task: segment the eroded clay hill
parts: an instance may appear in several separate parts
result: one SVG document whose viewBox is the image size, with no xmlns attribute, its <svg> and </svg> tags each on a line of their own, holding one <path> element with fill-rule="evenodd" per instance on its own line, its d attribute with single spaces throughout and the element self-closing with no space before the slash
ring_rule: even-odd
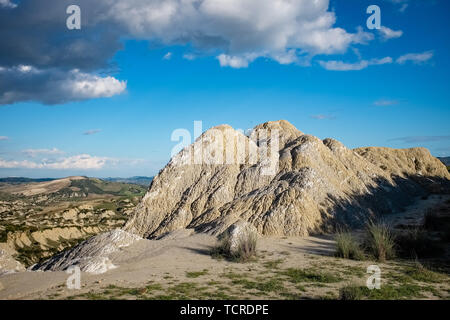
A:
<svg viewBox="0 0 450 320">
<path fill-rule="evenodd" d="M 148 191 L 123 229 L 143 237 L 156 238 L 172 231 L 184 228 L 193 228 L 198 231 L 219 234 L 238 220 L 248 221 L 255 226 L 261 235 L 305 236 L 311 233 L 329 231 L 338 225 L 360 226 L 370 218 L 397 210 L 408 204 L 416 197 L 448 187 L 450 176 L 445 166 L 424 148 L 416 148 L 400 150 L 385 148 L 361 148 L 353 150 L 347 148 L 341 143 L 332 139 L 323 140 L 303 133 L 286 121 L 277 121 L 257 125 L 248 137 L 228 126 L 224 125 L 208 130 L 191 145 L 176 155 L 154 179 Z M 277 132 L 279 136 L 275 139 L 271 132 Z"/>
</svg>

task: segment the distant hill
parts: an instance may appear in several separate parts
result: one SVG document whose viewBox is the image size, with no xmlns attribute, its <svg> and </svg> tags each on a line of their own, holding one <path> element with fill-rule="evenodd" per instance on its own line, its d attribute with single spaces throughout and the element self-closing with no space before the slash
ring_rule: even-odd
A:
<svg viewBox="0 0 450 320">
<path fill-rule="evenodd" d="M 438 157 L 438 159 L 446 165 L 446 166 L 450 166 L 450 157 Z"/>
<path fill-rule="evenodd" d="M 44 194 L 48 195 L 52 194 L 52 198 L 83 198 L 94 195 L 101 196 L 109 195 L 114 196 L 129 196 L 127 197 L 142 196 L 145 192 L 147 188 L 139 184 L 114 181 L 108 181 L 96 178 L 92 178 L 77 176 L 60 179 L 51 179 L 40 181 L 37 179 L 21 180 L 12 180 L 12 183 L 4 182 L 0 184 L 0 192 L 16 195 L 29 196 L 35 196 Z M 9 182 L 8 178 L 3 180 Z"/>
<path fill-rule="evenodd" d="M 135 177 L 125 178 L 103 178 L 102 180 L 106 181 L 115 182 L 127 183 L 132 184 L 136 184 L 148 187 L 152 181 L 153 179 L 153 177 L 140 176 L 133 176 Z"/>
<path fill-rule="evenodd" d="M 139 176 L 132 176 L 134 177 L 126 178 L 115 177 L 107 178 L 100 178 L 100 180 L 111 182 L 118 182 L 122 183 L 142 185 L 143 186 L 148 187 L 153 179 L 153 177 Z M 18 185 L 22 184 L 31 183 L 47 182 L 51 181 L 60 180 L 59 178 L 40 178 L 36 179 L 23 177 L 7 177 L 5 178 L 0 178 L 0 184 Z"/>
<path fill-rule="evenodd" d="M 15 184 L 20 184 L 36 182 L 44 182 L 56 180 L 57 179 L 47 178 L 36 179 L 21 177 L 9 177 L 5 178 L 0 178 L 0 183 Z"/>
</svg>

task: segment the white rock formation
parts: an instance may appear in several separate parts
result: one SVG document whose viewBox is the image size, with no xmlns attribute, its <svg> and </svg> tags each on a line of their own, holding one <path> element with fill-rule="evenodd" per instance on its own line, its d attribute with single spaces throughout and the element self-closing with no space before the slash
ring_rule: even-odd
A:
<svg viewBox="0 0 450 320">
<path fill-rule="evenodd" d="M 144 237 L 156 238 L 168 232 L 184 228 L 194 228 L 198 231 L 220 234 L 238 220 L 249 221 L 262 235 L 295 235 L 304 236 L 310 233 L 326 231 L 338 224 L 354 226 L 361 225 L 370 217 L 396 210 L 409 203 L 416 196 L 426 193 L 427 182 L 421 178 L 430 179 L 435 185 L 448 184 L 450 176 L 445 166 L 424 148 L 398 150 L 386 148 L 363 148 L 351 150 L 338 141 L 331 139 L 320 140 L 316 137 L 304 134 L 286 121 L 277 121 L 258 125 L 248 137 L 226 125 L 219 126 L 206 131 L 196 142 L 173 157 L 169 163 L 154 179 L 149 189 L 124 229 Z M 276 172 L 267 174 L 268 162 L 276 163 Z M 273 148 L 273 139 L 271 133 L 278 131 L 277 148 Z M 235 161 L 213 162 L 228 157 Z M 266 157 L 260 157 L 261 151 L 267 151 Z M 269 150 L 261 150 L 267 144 Z"/>
</svg>

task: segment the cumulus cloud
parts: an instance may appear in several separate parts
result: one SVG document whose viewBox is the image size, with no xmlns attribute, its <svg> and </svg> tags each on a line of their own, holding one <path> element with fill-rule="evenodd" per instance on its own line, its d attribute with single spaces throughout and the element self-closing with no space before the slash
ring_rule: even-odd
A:
<svg viewBox="0 0 450 320">
<path fill-rule="evenodd" d="M 167 52 L 163 57 L 164 60 L 170 60 L 172 57 L 172 52 Z"/>
<path fill-rule="evenodd" d="M 329 11 L 329 0 L 150 0 L 96 0 L 78 0 L 77 3 L 90 18 L 82 23 L 82 29 L 76 33 L 70 33 L 64 28 L 66 16 L 61 14 L 72 1 L 66 0 L 43 0 L 39 1 L 23 0 L 18 7 L 7 13 L 0 9 L 0 35 L 3 40 L 0 46 L 0 61 L 5 61 L 7 67 L 19 65 L 31 65 L 39 68 L 48 67 L 75 68 L 85 71 L 105 67 L 114 55 L 122 46 L 120 39 L 127 38 L 143 39 L 170 45 L 183 45 L 188 44 L 200 51 L 211 54 L 217 53 L 219 61 L 223 66 L 242 67 L 259 57 L 266 57 L 282 63 L 296 62 L 295 55 L 308 53 L 312 55 L 344 53 L 351 44 L 365 44 L 374 37 L 360 28 L 354 33 L 335 26 L 336 18 L 335 12 Z"/>
<path fill-rule="evenodd" d="M 357 62 L 353 63 L 345 63 L 347 62 L 333 60 L 329 61 L 319 61 L 320 65 L 327 70 L 336 71 L 350 71 L 361 70 L 366 68 L 372 65 L 378 65 L 389 64 L 393 62 L 392 57 L 386 57 L 381 59 L 361 60 Z"/>
<path fill-rule="evenodd" d="M 0 7 L 9 8 L 16 8 L 17 6 L 17 5 L 9 0 L 0 0 Z"/>
<path fill-rule="evenodd" d="M 427 52 L 419 53 L 411 53 L 400 56 L 396 61 L 396 62 L 400 64 L 404 64 L 408 62 L 411 62 L 415 64 L 422 64 L 428 61 L 432 58 L 434 54 L 433 51 L 425 51 Z"/>
<path fill-rule="evenodd" d="M 10 140 L 9 139 L 9 137 L 5 136 L 0 136 L 0 141 Z"/>
<path fill-rule="evenodd" d="M 53 161 L 43 160 L 39 162 L 34 161 L 22 160 L 5 160 L 0 158 L 0 168 L 5 168 L 10 169 L 14 168 L 35 169 L 53 169 L 57 170 L 78 169 L 102 169 L 108 161 L 112 160 L 105 157 L 101 157 L 93 156 L 86 154 L 77 155 L 63 158 Z"/>
<path fill-rule="evenodd" d="M 90 129 L 92 130 L 88 130 L 84 132 L 83 131 L 83 135 L 93 135 L 97 133 L 101 132 L 101 129 Z"/>
<path fill-rule="evenodd" d="M 76 69 L 68 71 L 59 70 L 54 68 L 50 69 L 40 69 L 30 66 L 20 65 L 16 67 L 0 68 L 0 104 L 11 104 L 23 101 L 35 101 L 42 102 L 46 104 L 58 104 L 72 101 L 76 101 L 95 98 L 110 97 L 124 92 L 126 88 L 126 82 L 118 80 L 112 76 L 102 77 L 92 74 L 82 72 Z"/>
<path fill-rule="evenodd" d="M 403 31 L 402 30 L 398 30 L 396 31 L 384 26 L 381 26 L 381 27 L 379 30 L 384 40 L 390 40 L 388 39 L 398 38 L 402 36 L 403 35 Z"/>
<path fill-rule="evenodd" d="M 359 29 L 356 33 L 350 33 L 341 28 L 334 27 L 336 17 L 334 12 L 328 11 L 329 0 L 310 0 L 202 0 L 156 0 L 150 1 L 140 0 L 114 1 L 102 19 L 114 21 L 121 26 L 133 37 L 160 41 L 167 44 L 191 44 L 205 50 L 219 50 L 224 51 L 217 57 L 221 65 L 239 68 L 245 67 L 258 57 L 275 58 L 287 54 L 292 48 L 313 54 L 332 54 L 345 52 L 350 45 L 356 43 L 364 43 L 372 39 L 372 35 Z"/>
<path fill-rule="evenodd" d="M 224 67 L 228 66 L 234 68 L 244 68 L 248 67 L 249 63 L 256 59 L 257 58 L 257 54 L 247 54 L 240 56 L 232 56 L 224 54 L 220 54 L 217 58 L 218 59 L 221 66 Z"/>
<path fill-rule="evenodd" d="M 183 55 L 183 58 L 187 60 L 190 60 L 191 61 L 196 59 L 198 57 L 194 54 L 190 53 L 187 53 Z"/>
<path fill-rule="evenodd" d="M 64 154 L 64 152 L 56 148 L 51 148 L 53 149 L 27 149 L 22 151 L 22 153 L 23 153 L 30 157 L 35 157 L 43 155 L 59 155 Z"/>
</svg>

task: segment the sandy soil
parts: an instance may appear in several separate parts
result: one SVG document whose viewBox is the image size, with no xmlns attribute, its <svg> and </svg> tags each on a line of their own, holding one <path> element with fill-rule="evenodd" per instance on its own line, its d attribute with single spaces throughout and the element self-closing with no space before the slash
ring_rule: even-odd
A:
<svg viewBox="0 0 450 320">
<path fill-rule="evenodd" d="M 194 292 L 197 285 L 206 293 L 200 297 L 194 293 L 186 293 L 186 297 L 203 298 L 214 298 L 218 291 L 226 297 L 250 299 L 317 298 L 338 298 L 339 288 L 351 283 L 364 284 L 368 276 L 366 268 L 375 261 L 357 261 L 334 258 L 335 243 L 332 236 L 313 236 L 304 238 L 278 237 L 260 238 L 258 244 L 258 257 L 254 262 L 242 263 L 216 259 L 210 256 L 210 251 L 216 244 L 216 238 L 203 234 L 190 234 L 181 232 L 177 237 L 160 240 L 142 240 L 113 254 L 112 261 L 118 268 L 111 270 L 106 273 L 97 275 L 81 273 L 82 288 L 78 290 L 69 290 L 66 286 L 66 280 L 70 275 L 63 272 L 19 272 L 0 276 L 0 299 L 72 299 L 108 298 L 132 299 L 148 297 L 142 294 L 122 293 L 115 297 L 104 295 L 108 288 L 139 288 L 151 284 L 158 284 L 154 298 L 162 297 L 171 298 L 163 295 L 169 292 L 176 296 L 177 285 L 191 284 Z M 268 288 L 264 290 L 248 283 L 251 280 L 253 284 L 272 279 L 274 285 L 289 268 L 308 270 L 335 275 L 340 281 L 307 281 L 300 286 L 294 281 L 281 282 L 287 288 Z M 448 198 L 431 197 L 426 200 L 421 200 L 404 212 L 389 217 L 391 222 L 399 223 L 411 216 L 418 220 L 425 210 Z M 395 261 L 383 264 L 377 262 L 384 274 L 383 283 L 393 283 L 394 275 L 401 272 L 408 263 Z M 430 289 L 420 298 L 448 298 L 450 284 L 448 276 L 445 281 L 435 285 L 436 292 Z M 240 282 L 236 278 L 246 280 Z M 289 296 L 284 290 L 289 290 Z M 285 296 L 279 294 L 283 291 Z"/>
</svg>

